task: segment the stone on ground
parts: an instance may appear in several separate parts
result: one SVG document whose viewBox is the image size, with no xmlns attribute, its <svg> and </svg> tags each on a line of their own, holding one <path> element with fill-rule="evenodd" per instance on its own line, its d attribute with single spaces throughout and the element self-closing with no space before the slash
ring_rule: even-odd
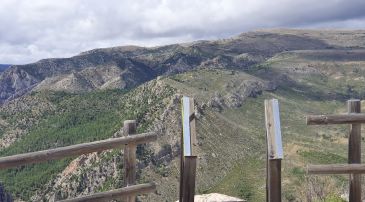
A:
<svg viewBox="0 0 365 202">
<path fill-rule="evenodd" d="M 217 193 L 209 193 L 211 194 L 197 195 L 196 194 L 194 201 L 197 202 L 244 202 L 245 200 L 229 196 Z"/>
</svg>

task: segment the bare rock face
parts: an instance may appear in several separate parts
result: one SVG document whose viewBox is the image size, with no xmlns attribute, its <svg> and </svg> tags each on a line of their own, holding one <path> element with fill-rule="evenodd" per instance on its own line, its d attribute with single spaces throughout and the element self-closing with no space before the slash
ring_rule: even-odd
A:
<svg viewBox="0 0 365 202">
<path fill-rule="evenodd" d="M 270 91 L 276 89 L 277 85 L 275 83 L 271 82 L 264 81 L 252 79 L 253 80 L 245 80 L 240 83 L 229 82 L 225 86 L 225 90 L 226 94 L 222 95 L 218 92 L 213 95 L 208 103 L 208 106 L 220 112 L 224 107 L 236 108 L 242 106 L 243 102 L 249 97 L 256 97 L 264 91 Z"/>
<path fill-rule="evenodd" d="M 49 90 L 56 91 L 62 91 L 75 93 L 95 90 L 102 89 L 123 89 L 128 86 L 123 78 L 123 75 L 128 72 L 115 66 L 109 66 L 111 67 L 106 67 L 94 68 L 96 67 L 87 68 L 79 72 L 74 72 L 67 74 L 57 76 L 44 79 L 41 83 L 34 88 L 35 91 Z"/>
<path fill-rule="evenodd" d="M 264 82 L 257 80 L 248 80 L 244 82 L 243 82 L 238 86 L 230 93 L 228 93 L 225 97 L 226 102 L 227 106 L 232 107 L 239 107 L 243 104 L 244 100 L 248 97 L 252 97 L 254 98 L 261 94 L 263 90 L 271 90 L 273 87 L 268 82 Z"/>
<path fill-rule="evenodd" d="M 217 92 L 216 92 L 209 102 L 208 101 L 208 106 L 213 107 L 211 108 L 218 110 L 216 111 L 221 111 L 225 105 L 225 101 L 222 96 L 222 95 Z"/>
<path fill-rule="evenodd" d="M 39 81 L 36 77 L 27 72 L 22 69 L 15 67 L 13 67 L 0 74 L 0 104 L 9 99 L 12 99 L 20 96 L 27 92 L 34 87 L 34 85 L 38 83 Z"/>
<path fill-rule="evenodd" d="M 97 89 L 114 88 L 124 89 L 133 87 L 144 82 L 155 78 L 156 74 L 151 68 L 141 63 L 114 53 L 98 51 L 82 55 L 75 56 L 71 58 L 53 59 L 45 59 L 32 64 L 12 66 L 0 74 L 0 104 L 21 96 L 33 90 L 51 90 L 77 92 L 85 92 Z"/>
</svg>

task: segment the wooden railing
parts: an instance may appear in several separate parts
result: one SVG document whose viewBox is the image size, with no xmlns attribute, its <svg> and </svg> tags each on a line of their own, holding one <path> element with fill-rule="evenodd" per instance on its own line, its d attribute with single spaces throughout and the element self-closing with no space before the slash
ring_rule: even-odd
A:
<svg viewBox="0 0 365 202">
<path fill-rule="evenodd" d="M 322 165 L 307 165 L 307 174 L 350 174 L 349 183 L 350 181 L 349 200 L 351 202 L 357 202 L 361 201 L 361 174 L 365 174 L 365 165 L 360 164 L 361 162 L 361 124 L 365 124 L 365 114 L 361 114 L 361 104 L 360 100 L 350 100 L 347 102 L 348 106 L 348 114 L 330 115 L 323 115 L 307 116 L 307 124 L 310 125 L 338 124 L 350 124 L 350 128 L 348 146 L 348 164 Z"/>
<path fill-rule="evenodd" d="M 330 164 L 326 165 L 308 165 L 307 168 L 307 173 L 310 174 L 365 174 L 365 165 L 363 164 Z"/>
<path fill-rule="evenodd" d="M 150 193 L 155 191 L 157 186 L 153 183 L 148 183 L 146 184 L 142 184 L 129 186 L 115 190 L 98 193 L 91 195 L 76 198 L 59 201 L 60 202 L 86 202 L 84 201 L 90 202 L 94 202 L 109 201 L 113 199 L 120 199 L 124 197 L 128 197 L 130 198 L 135 196 L 138 194 Z"/>
<path fill-rule="evenodd" d="M 137 194 L 152 192 L 156 190 L 156 186 L 154 183 L 135 185 L 136 181 L 136 151 L 137 145 L 157 140 L 157 133 L 148 133 L 136 134 L 136 122 L 133 120 L 124 121 L 123 133 L 127 136 L 80 144 L 52 149 L 16 155 L 3 157 L 0 158 L 0 169 L 4 169 L 28 164 L 44 162 L 44 161 L 53 160 L 95 152 L 118 148 L 124 146 L 125 186 L 127 187 L 110 191 L 98 193 L 73 199 L 63 200 L 68 202 L 94 201 L 104 201 L 116 199 L 126 198 L 128 202 L 134 202 Z"/>
</svg>

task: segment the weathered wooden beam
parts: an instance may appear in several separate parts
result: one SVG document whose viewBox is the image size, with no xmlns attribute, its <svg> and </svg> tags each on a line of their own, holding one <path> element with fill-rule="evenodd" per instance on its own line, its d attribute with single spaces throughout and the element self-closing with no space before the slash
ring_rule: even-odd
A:
<svg viewBox="0 0 365 202">
<path fill-rule="evenodd" d="M 42 162 L 50 160 L 54 160 L 72 156 L 76 156 L 84 154 L 106 150 L 120 147 L 126 144 L 134 143 L 135 144 L 141 144 L 157 140 L 157 133 L 149 132 L 126 137 L 114 138 L 98 141 L 93 142 L 74 145 L 52 149 L 34 152 L 15 155 L 11 156 L 1 157 L 0 160 L 0 169 L 15 167 L 28 164 Z"/>
<path fill-rule="evenodd" d="M 306 170 L 307 174 L 365 174 L 365 164 L 330 164 L 326 165 L 308 165 Z"/>
<path fill-rule="evenodd" d="M 124 161 L 125 173 L 124 178 L 125 186 L 127 187 L 135 184 L 136 182 L 136 172 L 137 168 L 136 167 L 136 151 L 137 145 L 134 143 L 130 143 L 124 146 Z M 125 136 L 132 136 L 136 134 L 136 130 L 137 126 L 135 120 L 125 120 L 124 123 L 123 132 Z M 134 195 L 130 195 L 126 197 L 126 201 L 129 202 L 135 202 L 136 198 L 136 196 Z"/>
<path fill-rule="evenodd" d="M 307 116 L 307 121 L 306 119 L 307 125 L 317 125 L 336 124 L 348 124 L 365 123 L 365 114 L 359 114 L 351 112 L 352 113 L 347 114 L 329 115 L 313 115 Z"/>
<path fill-rule="evenodd" d="M 184 156 L 196 156 L 197 142 L 195 125 L 195 121 L 194 100 L 195 99 L 184 96 L 182 99 L 182 112 L 183 140 L 183 152 Z"/>
<path fill-rule="evenodd" d="M 361 124 L 352 122 L 350 126 L 349 142 L 348 149 L 348 163 L 351 164 L 360 164 L 361 162 Z M 350 180 L 349 201 L 352 202 L 356 202 L 361 201 L 361 175 L 359 174 L 351 174 L 350 176 Z M 360 100 L 350 100 L 347 102 L 348 106 L 348 112 L 351 113 L 360 113 L 361 111 L 361 104 Z"/>
<path fill-rule="evenodd" d="M 270 159 L 272 160 L 268 160 L 268 168 L 267 187 L 267 201 L 270 202 L 281 202 L 281 159 Z"/>
<path fill-rule="evenodd" d="M 269 100 L 265 100 L 265 120 L 266 128 L 267 150 L 267 168 L 266 189 L 267 187 L 266 194 L 267 192 L 266 201 L 269 202 L 281 202 L 281 160 L 283 157 L 283 153 L 281 131 L 280 120 L 279 107 L 278 100 L 274 99 Z"/>
<path fill-rule="evenodd" d="M 198 146 L 197 139 L 196 127 L 195 106 L 195 102 L 193 98 L 190 98 L 189 101 L 190 106 L 189 109 L 189 117 L 190 125 L 191 143 L 191 148 L 192 150 L 191 155 L 193 156 L 197 156 L 197 150 Z"/>
<path fill-rule="evenodd" d="M 184 138 L 183 133 L 180 137 L 180 171 L 179 188 L 179 202 L 181 202 L 183 199 L 183 182 L 184 166 Z"/>
<path fill-rule="evenodd" d="M 195 190 L 196 167 L 197 161 L 197 157 L 195 156 L 186 156 L 184 162 L 183 187 L 183 197 L 182 202 L 194 202 Z"/>
<path fill-rule="evenodd" d="M 195 188 L 196 167 L 197 155 L 196 157 L 197 151 L 197 142 L 195 120 L 194 99 L 184 96 L 182 99 L 182 125 L 183 127 L 181 139 L 181 145 L 182 151 L 181 149 L 180 166 L 180 172 L 179 201 L 188 202 L 194 202 Z"/>
<path fill-rule="evenodd" d="M 282 139 L 281 135 L 281 131 L 280 116 L 278 100 L 274 99 L 270 99 L 272 100 L 265 100 L 265 115 L 266 133 L 268 150 L 268 158 L 271 159 L 282 159 L 283 157 Z"/>
<path fill-rule="evenodd" d="M 96 202 L 109 201 L 114 199 L 116 200 L 126 196 L 136 195 L 141 194 L 154 192 L 156 189 L 156 185 L 153 183 L 146 183 L 148 184 L 144 184 L 134 185 L 118 189 L 110 191 L 98 193 L 86 196 L 70 199 L 64 200 L 59 201 L 61 202 Z"/>
</svg>

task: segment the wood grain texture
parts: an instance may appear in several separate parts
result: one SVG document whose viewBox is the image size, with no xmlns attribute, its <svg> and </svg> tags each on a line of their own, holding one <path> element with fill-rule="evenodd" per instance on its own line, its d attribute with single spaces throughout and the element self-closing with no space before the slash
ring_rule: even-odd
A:
<svg viewBox="0 0 365 202">
<path fill-rule="evenodd" d="M 126 137 L 114 138 L 98 141 L 87 143 L 80 144 L 52 149 L 34 152 L 4 157 L 0 157 L 0 169 L 15 167 L 23 165 L 42 162 L 46 161 L 59 159 L 72 156 L 75 156 L 112 149 L 124 146 L 124 145 L 132 143 L 137 144 L 141 144 L 157 140 L 157 133 L 149 132 L 151 133 L 144 133 Z"/>
<path fill-rule="evenodd" d="M 351 112 L 347 114 L 329 115 L 313 115 L 307 116 L 307 121 L 306 119 L 307 125 L 317 125 L 336 124 L 344 124 L 361 123 L 365 123 L 365 114 L 358 114 Z"/>
<path fill-rule="evenodd" d="M 184 96 L 182 100 L 182 116 L 183 132 L 181 136 L 181 144 L 180 169 L 180 176 L 179 197 L 179 201 L 186 201 L 193 202 L 195 193 L 195 184 L 197 157 L 196 158 L 198 145 L 197 140 L 196 131 L 194 99 Z M 189 134 L 189 137 L 184 136 Z"/>
<path fill-rule="evenodd" d="M 267 179 L 268 185 L 267 184 L 268 192 L 267 201 L 270 202 L 281 202 L 281 159 L 270 159 L 268 162 L 268 173 L 269 175 Z"/>
<path fill-rule="evenodd" d="M 72 199 L 62 200 L 59 202 L 98 202 L 109 201 L 115 199 L 115 200 L 127 196 L 140 194 L 149 193 L 156 191 L 156 185 L 153 183 L 146 183 L 148 184 L 131 185 L 133 186 L 125 187 L 123 188 L 110 191 L 98 193 L 86 196 L 76 198 Z"/>
<path fill-rule="evenodd" d="M 186 127 L 185 124 L 186 124 L 184 118 L 184 96 L 181 100 L 181 114 L 182 128 L 182 132 L 180 136 L 180 171 L 179 188 L 179 201 L 182 201 L 183 199 L 183 189 L 184 181 L 183 183 L 184 167 L 184 131 Z"/>
<path fill-rule="evenodd" d="M 361 124 L 357 123 L 354 123 L 350 125 L 349 143 L 348 148 L 348 163 L 351 164 L 360 164 L 361 162 Z M 349 200 L 350 202 L 354 202 L 361 201 L 361 175 L 359 174 L 351 174 L 350 177 L 350 185 Z M 351 113 L 360 113 L 361 111 L 361 104 L 360 100 L 350 100 L 347 102 L 348 106 L 348 112 Z"/>
<path fill-rule="evenodd" d="M 266 131 L 267 147 L 268 155 L 269 159 L 282 159 L 283 157 L 282 139 L 281 136 L 281 128 L 280 124 L 279 107 L 278 100 L 274 99 L 270 99 L 272 100 L 265 100 L 265 119 Z"/>
<path fill-rule="evenodd" d="M 266 129 L 267 151 L 267 167 L 266 190 L 266 202 L 281 202 L 281 160 L 283 157 L 283 152 L 281 134 L 280 120 L 279 111 L 279 107 L 278 100 L 274 99 L 269 100 L 265 100 L 265 121 Z"/>
<path fill-rule="evenodd" d="M 331 164 L 327 165 L 308 165 L 307 168 L 307 174 L 365 174 L 365 164 Z"/>
<path fill-rule="evenodd" d="M 127 187 L 135 184 L 136 182 L 136 170 L 137 172 L 136 165 L 136 144 L 134 143 L 130 143 L 127 145 L 125 145 L 124 150 L 124 165 L 125 171 L 124 180 L 125 184 L 123 184 Z M 135 120 L 128 120 L 124 122 L 123 132 L 125 136 L 131 137 L 136 134 L 136 131 L 137 125 Z M 133 195 L 129 195 L 126 199 L 127 202 L 135 202 L 137 196 Z"/>
<path fill-rule="evenodd" d="M 184 165 L 184 155 L 183 146 L 184 148 L 183 141 L 183 134 L 181 134 L 180 143 L 180 171 L 179 188 L 179 201 L 182 201 L 183 199 L 183 181 Z"/>
<path fill-rule="evenodd" d="M 191 143 L 191 148 L 192 150 L 191 154 L 192 156 L 196 156 L 197 154 L 197 149 L 198 145 L 197 140 L 196 128 L 195 113 L 195 103 L 193 98 L 190 98 L 189 103 L 190 101 L 190 111 L 189 115 L 190 125 Z"/>
<path fill-rule="evenodd" d="M 194 202 L 195 190 L 195 185 L 196 169 L 197 157 L 195 156 L 186 156 L 184 162 L 184 166 L 183 183 L 184 181 L 183 188 L 183 197 L 182 202 Z"/>
</svg>

